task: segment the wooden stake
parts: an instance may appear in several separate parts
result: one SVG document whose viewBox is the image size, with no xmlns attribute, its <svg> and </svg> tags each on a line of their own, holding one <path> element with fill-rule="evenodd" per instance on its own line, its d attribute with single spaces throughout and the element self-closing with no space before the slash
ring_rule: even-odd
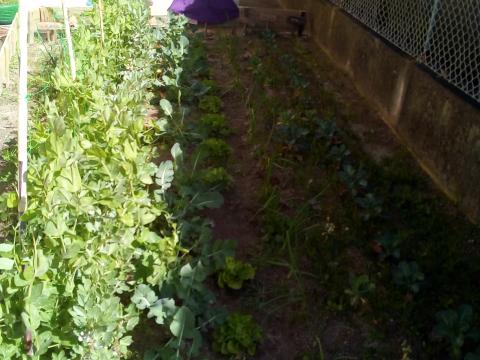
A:
<svg viewBox="0 0 480 360">
<path fill-rule="evenodd" d="M 73 48 L 73 44 L 71 34 L 69 21 L 68 10 L 65 4 L 65 0 L 62 0 L 62 4 L 64 19 L 65 32 L 66 34 L 68 48 L 70 63 L 72 78 L 74 81 L 76 78 L 76 63 Z"/>
<path fill-rule="evenodd" d="M 27 180 L 28 158 L 27 148 L 28 144 L 28 100 L 27 96 L 28 86 L 27 82 L 28 80 L 28 11 L 27 0 L 20 0 L 19 19 L 19 35 L 18 39 L 19 43 L 19 62 L 18 105 L 18 159 L 19 163 L 18 172 L 18 197 L 19 195 L 18 210 L 19 216 L 23 215 L 27 208 Z"/>
</svg>

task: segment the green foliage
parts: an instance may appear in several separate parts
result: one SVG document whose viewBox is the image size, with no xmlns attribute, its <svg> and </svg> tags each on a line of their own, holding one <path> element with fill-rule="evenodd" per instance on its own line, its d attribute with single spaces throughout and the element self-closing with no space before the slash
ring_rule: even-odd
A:
<svg viewBox="0 0 480 360">
<path fill-rule="evenodd" d="M 393 276 L 394 281 L 397 285 L 414 293 L 418 293 L 425 279 L 424 275 L 416 262 L 410 262 L 402 261 L 394 271 Z"/>
<path fill-rule="evenodd" d="M 350 276 L 350 288 L 346 289 L 345 292 L 349 297 L 351 306 L 355 307 L 366 302 L 365 297 L 369 294 L 375 290 L 375 284 L 369 279 L 368 275 L 362 275 L 358 276 Z"/>
<path fill-rule="evenodd" d="M 220 112 L 222 107 L 222 102 L 221 100 L 218 96 L 210 95 L 202 98 L 199 103 L 199 107 L 203 112 L 211 114 L 219 113 Z"/>
<path fill-rule="evenodd" d="M 235 356 L 242 358 L 251 357 L 255 355 L 257 347 L 263 339 L 263 335 L 261 330 L 250 315 L 245 315 L 236 313 L 229 316 L 224 324 L 214 331 L 213 349 L 221 354 Z"/>
<path fill-rule="evenodd" d="M 480 347 L 479 345 L 475 351 L 476 352 L 472 352 L 468 353 L 465 357 L 465 360 L 480 360 Z"/>
<path fill-rule="evenodd" d="M 255 270 L 253 266 L 249 263 L 245 263 L 232 257 L 227 257 L 225 260 L 225 266 L 223 270 L 219 272 L 218 277 L 218 285 L 222 288 L 226 287 L 237 290 L 242 288 L 244 282 L 253 279 L 255 276 Z"/>
<path fill-rule="evenodd" d="M 0 151 L 0 165 L 1 169 L 0 180 L 0 186 L 7 186 L 13 183 L 15 179 L 16 171 L 17 147 L 12 144 L 7 144 L 7 146 Z"/>
<path fill-rule="evenodd" d="M 210 138 L 205 140 L 200 144 L 199 148 L 203 156 L 207 158 L 209 162 L 216 164 L 225 164 L 230 156 L 232 152 L 231 147 L 223 140 L 215 138 Z"/>
<path fill-rule="evenodd" d="M 146 106 L 156 85 L 177 94 L 178 102 L 161 99 L 159 104 L 165 115 L 160 121 L 163 144 L 171 146 L 174 139 L 185 140 L 181 103 L 182 63 L 188 51 L 189 41 L 183 34 L 185 21 L 182 17 L 170 17 L 168 27 L 153 31 L 148 24 L 149 15 L 143 1 L 104 0 L 105 43 L 100 38 L 100 17 L 96 10 L 87 12 L 74 34 L 78 70 L 76 82 L 71 80 L 68 63 L 60 61 L 56 68 L 42 74 L 47 91 L 37 99 L 30 134 L 29 208 L 22 218 L 26 228 L 19 233 L 15 221 L 16 193 L 0 194 L 0 219 L 10 225 L 9 243 L 0 244 L 1 331 L 0 338 L 0 357 L 7 359 L 26 358 L 27 353 L 38 359 L 119 359 L 130 357 L 131 336 L 143 312 L 170 333 L 170 339 L 153 353 L 169 355 L 161 358 L 177 359 L 197 354 L 202 343 L 201 330 L 207 330 L 200 324 L 214 324 L 223 317 L 211 310 L 214 297 L 203 285 L 205 278 L 218 270 L 218 263 L 231 253 L 229 247 L 213 246 L 210 225 L 195 214 L 197 210 L 221 206 L 223 198 L 217 191 L 200 191 L 197 187 L 183 184 L 185 159 L 180 144 L 175 144 L 171 151 L 172 159 L 157 165 L 152 161 L 159 156 L 151 142 L 157 139 L 160 124 L 153 129 L 145 127 Z M 194 248 L 199 258 L 193 258 L 189 250 Z"/>
<path fill-rule="evenodd" d="M 476 341 L 480 341 L 480 329 L 473 327 L 474 317 L 473 307 L 464 304 L 453 310 L 451 309 L 441 311 L 436 314 L 436 324 L 434 331 L 437 335 L 449 342 L 451 354 L 454 359 L 460 359 L 462 352 L 462 348 L 466 340 L 469 339 Z M 473 353 L 470 357 L 474 356 Z"/>
<path fill-rule="evenodd" d="M 227 188 L 233 183 L 233 179 L 224 167 L 215 167 L 213 168 L 208 168 L 202 175 L 202 181 L 209 187 L 217 187 L 221 189 Z"/>
<path fill-rule="evenodd" d="M 206 114 L 201 117 L 199 123 L 200 127 L 205 133 L 205 137 L 222 137 L 227 136 L 231 134 L 231 129 L 227 123 L 225 116 L 222 114 Z"/>
<path fill-rule="evenodd" d="M 381 244 L 382 252 L 379 257 L 383 260 L 390 258 L 399 259 L 401 254 L 400 250 L 401 240 L 400 236 L 398 234 L 386 233 L 380 237 L 377 241 L 380 246 Z"/>
</svg>

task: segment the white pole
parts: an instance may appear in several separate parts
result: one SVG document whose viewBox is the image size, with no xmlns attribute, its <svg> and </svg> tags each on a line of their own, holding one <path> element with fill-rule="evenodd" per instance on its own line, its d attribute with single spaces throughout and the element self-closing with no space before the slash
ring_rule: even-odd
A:
<svg viewBox="0 0 480 360">
<path fill-rule="evenodd" d="M 19 197 L 18 210 L 20 216 L 27 210 L 27 165 L 28 157 L 27 153 L 28 133 L 28 100 L 27 96 L 28 86 L 27 87 L 28 76 L 28 8 L 27 4 L 28 0 L 20 0 L 19 13 L 20 18 L 19 31 L 19 50 L 20 54 L 18 102 L 18 159 L 19 163 L 18 176 L 18 193 Z"/>
<path fill-rule="evenodd" d="M 75 80 L 76 78 L 76 63 L 74 55 L 72 38 L 71 35 L 69 20 L 67 7 L 65 4 L 65 0 L 62 0 L 62 3 L 64 19 L 65 30 L 67 41 L 69 54 L 72 79 Z"/>
<path fill-rule="evenodd" d="M 98 3 L 100 15 L 100 22 L 101 34 L 101 38 L 102 46 L 104 46 L 105 42 L 104 26 L 103 11 L 103 4 L 102 0 L 99 0 Z"/>
</svg>

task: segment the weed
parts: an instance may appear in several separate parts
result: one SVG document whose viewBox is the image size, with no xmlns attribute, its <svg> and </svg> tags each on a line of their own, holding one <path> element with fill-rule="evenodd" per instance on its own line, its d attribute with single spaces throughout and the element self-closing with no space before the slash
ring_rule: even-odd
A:
<svg viewBox="0 0 480 360">
<path fill-rule="evenodd" d="M 350 276 L 350 288 L 346 289 L 345 292 L 350 298 L 350 305 L 354 307 L 366 303 L 366 296 L 375 290 L 375 284 L 369 279 L 368 275 L 362 275 L 358 276 Z"/>
</svg>

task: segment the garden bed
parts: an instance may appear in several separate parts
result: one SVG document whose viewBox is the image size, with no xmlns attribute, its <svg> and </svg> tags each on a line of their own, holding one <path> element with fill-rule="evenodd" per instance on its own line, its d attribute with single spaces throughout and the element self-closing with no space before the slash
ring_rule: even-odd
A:
<svg viewBox="0 0 480 360">
<path fill-rule="evenodd" d="M 17 223 L 15 186 L 0 196 L 1 219 L 8 236 L 0 243 L 1 327 L 0 357 L 7 359 L 31 357 L 39 359 L 292 359 L 476 359 L 478 355 L 476 334 L 480 296 L 473 281 L 480 273 L 478 258 L 478 229 L 466 221 L 455 208 L 437 193 L 406 152 L 402 150 L 342 74 L 337 73 L 327 61 L 313 59 L 311 46 L 302 39 L 283 38 L 270 31 L 239 37 L 222 29 L 208 33 L 190 25 L 181 17 L 170 17 L 166 27 L 151 29 L 144 1 L 105 0 L 102 17 L 97 6 L 83 15 L 73 35 L 78 79 L 72 80 L 65 48 L 53 47 L 33 85 L 29 151 L 29 209 Z"/>
</svg>

